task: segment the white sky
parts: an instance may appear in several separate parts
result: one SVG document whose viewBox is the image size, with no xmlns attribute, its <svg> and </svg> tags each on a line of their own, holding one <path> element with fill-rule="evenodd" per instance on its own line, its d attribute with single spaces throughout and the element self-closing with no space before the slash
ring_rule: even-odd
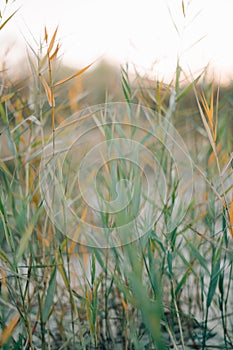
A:
<svg viewBox="0 0 233 350">
<path fill-rule="evenodd" d="M 51 34 L 59 24 L 58 38 L 62 44 L 63 62 L 78 67 L 89 63 L 100 57 L 113 60 L 120 63 L 128 61 L 136 65 L 140 70 L 151 71 L 153 65 L 153 73 L 159 76 L 169 77 L 175 69 L 178 54 L 182 65 L 188 73 L 189 68 L 193 73 L 210 63 L 212 67 L 215 67 L 216 75 L 220 72 L 223 79 L 233 75 L 233 0 L 184 0 L 186 11 L 185 19 L 182 12 L 181 0 L 16 0 L 13 5 L 8 6 L 4 18 L 16 8 L 20 9 L 15 16 L 0 33 L 0 55 L 4 54 L 6 48 L 10 46 L 9 58 L 14 65 L 18 57 L 18 51 L 25 48 L 25 37 L 36 50 L 36 45 L 32 38 L 31 33 L 38 41 L 43 35 L 43 31 L 45 24 Z M 0 0 L 0 8 L 3 13 L 5 0 Z M 180 33 L 178 34 L 172 22 L 172 17 Z"/>
</svg>

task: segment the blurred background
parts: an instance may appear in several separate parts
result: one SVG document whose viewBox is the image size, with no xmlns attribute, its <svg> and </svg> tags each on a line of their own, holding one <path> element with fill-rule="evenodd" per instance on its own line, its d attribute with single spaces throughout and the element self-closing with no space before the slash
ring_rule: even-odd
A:
<svg viewBox="0 0 233 350">
<path fill-rule="evenodd" d="M 131 71 L 136 68 L 141 73 L 154 78 L 169 81 L 174 75 L 178 56 L 182 67 L 189 74 L 191 70 L 193 75 L 208 65 L 211 75 L 214 69 L 214 77 L 223 83 L 231 81 L 233 69 L 233 51 L 232 40 L 233 24 L 232 20 L 233 4 L 232 0 L 147 0 L 141 1 L 125 0 L 85 0 L 68 0 L 64 1 L 48 0 L 18 0 L 11 2 L 11 6 L 7 6 L 4 13 L 5 1 L 0 0 L 1 8 L 1 13 L 4 18 L 14 10 L 19 10 L 0 34 L 0 56 L 5 58 L 8 68 L 14 70 L 15 65 L 24 58 L 29 45 L 35 48 L 44 36 L 44 25 L 48 27 L 48 32 L 53 32 L 58 25 L 59 27 L 58 37 L 62 45 L 60 52 L 63 64 L 72 67 L 86 65 L 95 60 L 104 60 L 117 65 L 129 62 Z"/>
</svg>

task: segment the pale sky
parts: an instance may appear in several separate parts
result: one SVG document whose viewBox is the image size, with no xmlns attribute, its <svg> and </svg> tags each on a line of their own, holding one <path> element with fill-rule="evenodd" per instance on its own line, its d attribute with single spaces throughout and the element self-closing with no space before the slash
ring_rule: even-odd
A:
<svg viewBox="0 0 233 350">
<path fill-rule="evenodd" d="M 0 33 L 0 55 L 4 54 L 6 48 L 10 46 L 9 60 L 14 66 L 17 62 L 18 52 L 26 49 L 25 37 L 36 50 L 36 45 L 31 35 L 38 41 L 43 34 L 45 24 L 51 34 L 59 24 L 58 38 L 62 45 L 63 62 L 78 67 L 88 64 L 101 57 L 107 59 L 113 60 L 117 63 L 123 63 L 127 61 L 134 64 L 141 71 L 150 72 L 160 77 L 168 77 L 174 73 L 178 55 L 179 56 L 182 67 L 193 73 L 209 64 L 215 68 L 216 76 L 221 73 L 222 79 L 233 76 L 233 0 L 184 0 L 186 16 L 184 17 L 182 10 L 182 0 L 27 0 L 16 0 L 13 5 L 8 6 L 4 18 L 16 8 L 20 9 L 15 16 Z M 2 13 L 6 0 L 0 0 L 0 6 Z M 178 34 L 175 28 L 174 23 L 178 30 Z"/>
</svg>

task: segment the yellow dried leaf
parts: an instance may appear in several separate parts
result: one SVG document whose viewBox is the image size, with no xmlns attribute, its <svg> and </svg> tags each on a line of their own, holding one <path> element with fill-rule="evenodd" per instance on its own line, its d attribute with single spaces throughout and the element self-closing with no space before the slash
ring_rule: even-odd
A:
<svg viewBox="0 0 233 350">
<path fill-rule="evenodd" d="M 14 93 L 11 93 L 5 96 L 1 97 L 0 102 L 1 103 L 3 103 L 11 99 L 14 95 Z"/>
<path fill-rule="evenodd" d="M 69 77 L 66 78 L 59 81 L 54 85 L 55 87 L 63 84 L 77 77 L 83 73 L 91 67 L 93 63 L 90 64 L 74 74 Z"/>
<path fill-rule="evenodd" d="M 212 86 L 211 96 L 210 100 L 210 104 L 209 106 L 205 97 L 204 93 L 202 93 L 201 98 L 201 102 L 204 109 L 205 113 L 208 123 L 210 129 L 213 137 L 214 141 L 216 141 L 216 132 L 217 134 L 216 126 L 216 124 L 214 128 L 214 87 Z"/>
<path fill-rule="evenodd" d="M 184 1 L 182 0 L 182 10 L 184 17 L 186 16 L 185 12 L 185 8 Z"/>
<path fill-rule="evenodd" d="M 55 106 L 55 102 L 53 98 L 52 100 L 52 94 L 51 90 L 46 81 L 43 75 L 41 73 L 40 75 L 41 81 L 45 91 L 49 105 L 52 107 L 53 106 Z"/>
<path fill-rule="evenodd" d="M 91 312 L 91 308 L 89 306 L 91 303 L 89 295 L 88 290 L 86 290 L 86 313 L 89 324 L 90 330 L 92 334 L 94 331 L 93 325 Z"/>
<path fill-rule="evenodd" d="M 121 297 L 121 301 L 124 309 L 126 311 L 128 311 L 128 306 L 126 302 L 124 301 L 123 297 Z"/>
<path fill-rule="evenodd" d="M 17 124 L 19 124 L 23 122 L 23 111 L 21 107 L 22 107 L 22 105 L 20 101 L 20 100 L 17 99 L 15 103 L 15 108 L 17 111 L 17 117 L 16 115 L 17 120 Z"/>
<path fill-rule="evenodd" d="M 198 107 L 201 117 L 203 123 L 206 131 L 207 132 L 210 143 L 214 152 L 216 153 L 216 149 L 215 144 L 213 137 L 213 133 L 212 132 L 209 124 L 208 124 L 205 116 L 200 103 L 197 94 L 195 90 L 195 92 L 196 99 L 198 106 Z M 204 99 L 204 105 L 205 103 L 205 97 Z M 202 101 L 201 102 L 202 104 Z"/>
<path fill-rule="evenodd" d="M 44 39 L 47 44 L 48 42 L 48 35 L 46 25 L 44 28 Z"/>
<path fill-rule="evenodd" d="M 11 320 L 9 323 L 5 328 L 2 333 L 0 340 L 0 346 L 3 346 L 7 341 L 13 332 L 19 320 L 19 314 L 16 314 Z"/>
<path fill-rule="evenodd" d="M 201 99 L 202 105 L 204 109 L 209 125 L 211 130 L 213 130 L 213 115 L 211 113 L 211 107 L 209 107 L 209 106 L 204 95 L 205 94 L 202 94 Z"/>
<path fill-rule="evenodd" d="M 49 56 L 53 48 L 55 42 L 58 29 L 58 25 L 57 28 L 55 30 L 51 40 L 47 51 L 48 53 Z"/>
<path fill-rule="evenodd" d="M 51 62 L 54 58 L 56 58 L 57 55 L 60 48 L 59 44 L 58 43 L 54 52 L 50 57 Z"/>
<path fill-rule="evenodd" d="M 3 24 L 0 25 L 0 30 L 4 29 L 3 28 L 8 22 L 15 14 L 18 10 L 14 11 L 3 23 Z"/>
<path fill-rule="evenodd" d="M 33 194 L 33 195 L 31 201 L 33 204 L 34 202 L 35 207 L 38 208 L 40 199 L 39 196 L 38 192 L 35 192 L 33 193 L 33 189 L 35 188 L 36 174 L 33 168 L 31 167 L 29 170 L 29 175 L 30 173 L 29 180 L 29 186 Z"/>
<path fill-rule="evenodd" d="M 87 249 L 86 246 L 87 243 L 85 238 L 81 238 L 83 239 L 79 242 L 81 243 L 80 248 L 80 257 L 82 257 L 82 263 L 85 270 L 86 271 L 88 270 L 89 262 L 89 254 Z"/>
</svg>

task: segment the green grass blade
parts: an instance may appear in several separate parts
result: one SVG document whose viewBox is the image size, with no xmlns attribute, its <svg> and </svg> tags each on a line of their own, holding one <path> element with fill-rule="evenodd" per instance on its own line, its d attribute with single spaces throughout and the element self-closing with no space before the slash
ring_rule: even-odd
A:
<svg viewBox="0 0 233 350">
<path fill-rule="evenodd" d="M 42 308 L 42 322 L 45 323 L 46 323 L 49 317 L 51 309 L 54 304 L 54 299 L 56 288 L 56 272 L 57 270 L 55 266 L 50 277 L 50 278 L 46 296 L 45 299 L 44 304 Z"/>
</svg>

